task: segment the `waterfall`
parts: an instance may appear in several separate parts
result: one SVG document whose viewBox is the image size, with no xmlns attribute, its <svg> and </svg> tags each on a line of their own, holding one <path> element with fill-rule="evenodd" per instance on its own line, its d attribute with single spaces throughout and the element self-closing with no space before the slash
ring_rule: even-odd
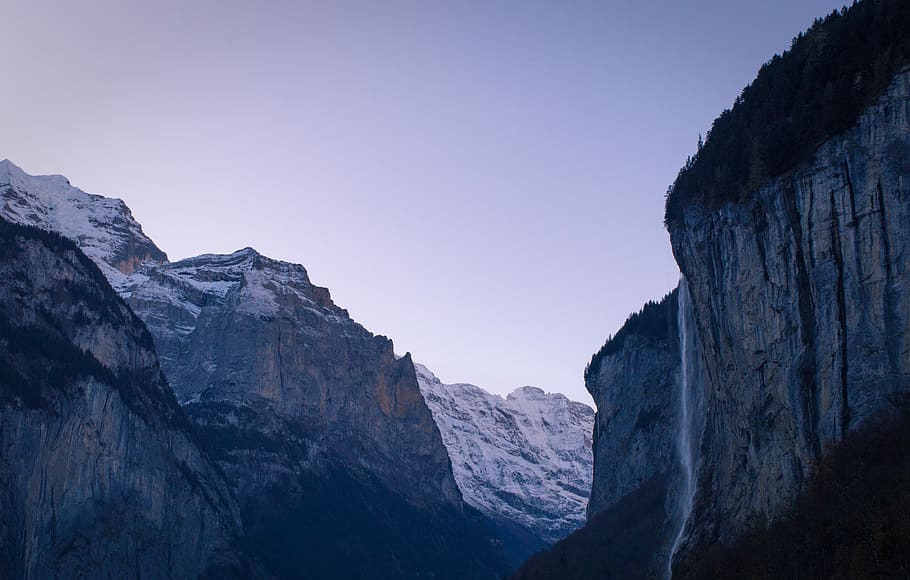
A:
<svg viewBox="0 0 910 580">
<path fill-rule="evenodd" d="M 671 579 L 673 559 L 682 543 L 687 523 L 692 510 L 696 487 L 695 466 L 696 462 L 693 432 L 694 428 L 692 418 L 696 404 L 691 383 L 695 365 L 691 364 L 696 353 L 693 347 L 694 332 L 692 316 L 692 309 L 687 282 L 681 276 L 678 293 L 678 324 L 680 355 L 680 372 L 678 404 L 679 408 L 679 429 L 677 446 L 683 478 L 680 493 L 678 511 L 679 522 L 669 554 L 667 566 L 667 578 Z"/>
</svg>

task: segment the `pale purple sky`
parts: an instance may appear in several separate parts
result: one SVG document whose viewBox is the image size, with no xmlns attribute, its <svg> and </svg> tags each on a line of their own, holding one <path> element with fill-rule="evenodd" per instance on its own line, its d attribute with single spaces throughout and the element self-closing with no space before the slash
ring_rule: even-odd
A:
<svg viewBox="0 0 910 580">
<path fill-rule="evenodd" d="M 0 40 L 0 153 L 33 174 L 62 173 L 83 190 L 124 198 L 149 235 L 174 259 L 253 246 L 266 255 L 305 264 L 314 283 L 329 287 L 335 300 L 371 331 L 392 337 L 400 354 L 409 351 L 447 382 L 471 382 L 501 394 L 528 383 L 589 402 L 581 374 L 591 355 L 631 312 L 675 286 L 677 273 L 662 224 L 664 192 L 701 134 L 773 54 L 787 48 L 793 36 L 842 2 L 820 0 L 696 1 L 392 1 L 346 2 L 15 0 L 4 2 Z"/>
</svg>

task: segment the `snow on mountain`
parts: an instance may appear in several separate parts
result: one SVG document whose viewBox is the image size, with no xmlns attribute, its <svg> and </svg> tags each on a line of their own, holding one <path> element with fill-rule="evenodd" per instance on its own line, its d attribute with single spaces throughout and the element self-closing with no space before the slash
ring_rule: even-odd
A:
<svg viewBox="0 0 910 580">
<path fill-rule="evenodd" d="M 143 232 L 141 227 L 122 200 L 90 194 L 72 186 L 65 177 L 59 175 L 31 176 L 7 159 L 0 162 L 0 217 L 15 223 L 34 226 L 59 233 L 75 241 L 86 254 L 96 262 L 118 292 L 127 281 L 126 277 L 145 261 L 166 262 L 167 257 Z"/>
<path fill-rule="evenodd" d="M 456 480 L 466 501 L 489 516 L 513 522 L 529 529 L 547 542 L 554 542 L 566 536 L 584 523 L 593 470 L 592 441 L 594 410 L 559 393 L 547 393 L 536 387 L 521 387 L 504 398 L 469 384 L 444 384 L 423 365 L 415 364 L 422 393 L 440 430 L 451 459 Z"/>
</svg>

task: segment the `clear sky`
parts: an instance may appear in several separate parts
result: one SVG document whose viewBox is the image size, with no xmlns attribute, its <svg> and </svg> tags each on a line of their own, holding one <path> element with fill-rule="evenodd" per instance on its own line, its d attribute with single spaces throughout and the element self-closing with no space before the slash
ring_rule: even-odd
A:
<svg viewBox="0 0 910 580">
<path fill-rule="evenodd" d="M 497 1 L 239 1 L 6 0 L 1 12 L 0 153 L 31 173 L 62 173 L 83 190 L 123 198 L 151 237 L 174 259 L 253 246 L 266 255 L 305 264 L 314 283 L 329 287 L 335 300 L 371 331 L 392 337 L 400 354 L 409 351 L 447 382 L 472 382 L 500 394 L 529 383 L 588 402 L 581 374 L 592 353 L 646 300 L 660 297 L 676 284 L 677 272 L 662 223 L 664 192 L 704 131 L 774 53 L 786 49 L 794 35 L 843 2 L 827 0 Z"/>
</svg>

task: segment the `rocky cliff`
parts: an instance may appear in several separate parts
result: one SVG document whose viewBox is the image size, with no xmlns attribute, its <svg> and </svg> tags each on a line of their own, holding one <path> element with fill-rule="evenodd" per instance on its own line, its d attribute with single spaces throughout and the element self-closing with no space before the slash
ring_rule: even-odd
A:
<svg viewBox="0 0 910 580">
<path fill-rule="evenodd" d="M 189 424 L 160 371 L 151 338 L 143 324 L 116 295 L 95 265 L 70 242 L 57 235 L 0 221 L 0 491 L 0 508 L 4 515 L 0 530 L 0 574 L 4 578 L 71 578 L 100 577 L 187 578 L 209 573 L 218 576 L 247 575 L 235 546 L 241 532 L 239 511 L 221 471 L 199 448 Z"/>
<path fill-rule="evenodd" d="M 149 325 L 176 393 L 236 489 L 247 526 L 247 534 L 274 572 L 284 576 L 380 573 L 395 576 L 415 574 L 494 576 L 508 568 L 498 549 L 488 543 L 494 537 L 479 517 L 465 511 L 439 432 L 422 397 L 410 357 L 396 358 L 388 338 L 372 335 L 331 302 L 328 290 L 312 285 L 303 266 L 275 261 L 246 248 L 231 255 L 206 255 L 170 264 L 145 264 L 123 289 L 130 305 Z M 295 539 L 308 544 L 308 550 L 292 549 Z M 287 551 L 274 549 L 287 543 Z"/>
<path fill-rule="evenodd" d="M 668 558 L 678 517 L 683 478 L 679 458 L 678 439 L 681 421 L 678 402 L 680 391 L 680 357 L 678 323 L 678 291 L 673 291 L 659 302 L 646 304 L 640 312 L 632 316 L 593 358 L 586 372 L 586 386 L 597 404 L 594 443 L 594 478 L 588 512 L 589 520 L 602 513 L 607 521 L 626 498 L 647 490 L 656 497 L 644 504 L 648 511 L 658 506 L 660 525 L 651 527 L 645 537 L 638 539 L 651 547 L 651 557 L 646 567 L 647 573 L 662 575 Z M 653 516 L 642 511 L 635 518 Z"/>
<path fill-rule="evenodd" d="M 649 302 L 637 313 L 633 314 L 593 357 L 585 373 L 586 385 L 598 408 L 594 429 L 594 472 L 586 526 L 545 553 L 529 561 L 515 576 L 520 579 L 613 577 L 620 578 L 654 578 L 667 576 L 671 553 L 687 516 L 687 502 L 691 497 L 691 480 L 682 460 L 684 452 L 692 458 L 696 447 L 682 445 L 682 426 L 697 424 L 698 404 L 683 413 L 683 356 L 697 353 L 696 336 L 680 331 L 691 318 L 691 309 L 677 288 L 658 302 Z M 686 364 L 692 368 L 686 374 L 693 386 L 698 383 L 699 365 Z M 688 348 L 681 349 L 684 339 Z"/>
<path fill-rule="evenodd" d="M 658 302 L 647 304 L 640 313 L 633 315 L 593 358 L 586 372 L 586 387 L 597 404 L 594 444 L 595 481 L 587 512 L 589 518 L 605 510 L 652 478 L 674 475 L 677 458 L 676 441 L 678 428 L 677 411 L 675 402 L 679 385 L 678 292 L 674 291 Z"/>
<path fill-rule="evenodd" d="M 230 450 L 241 454 L 239 484 L 241 491 L 274 484 L 273 478 L 309 466 L 317 468 L 322 457 L 330 456 L 374 477 L 412 502 L 459 505 L 461 500 L 435 423 L 421 396 L 410 358 L 396 359 L 389 339 L 372 335 L 331 302 L 328 290 L 312 285 L 303 266 L 272 260 L 248 248 L 229 255 L 206 255 L 170 264 L 149 264 L 138 271 L 123 292 L 132 308 L 147 322 L 161 354 L 163 370 L 189 414 L 213 429 L 236 428 L 241 421 L 284 448 L 294 431 L 301 439 L 300 458 L 293 462 L 261 457 L 263 464 L 250 464 L 251 457 L 245 448 Z"/>
<path fill-rule="evenodd" d="M 853 128 L 828 140 L 792 171 L 761 186 L 748 199 L 719 205 L 691 204 L 669 226 L 675 256 L 690 285 L 698 335 L 703 345 L 706 374 L 707 426 L 701 442 L 698 494 L 690 528 L 696 543 L 731 539 L 755 521 L 773 516 L 799 489 L 823 450 L 887 405 L 889 394 L 910 389 L 910 285 L 910 211 L 908 181 L 910 174 L 910 72 L 898 73 L 881 99 L 864 111 Z"/>
<path fill-rule="evenodd" d="M 503 398 L 471 384 L 443 384 L 428 368 L 418 364 L 416 368 L 421 390 L 440 430 L 451 459 L 456 481 L 467 502 L 492 518 L 516 524 L 529 530 L 546 543 L 552 543 L 565 537 L 583 524 L 591 486 L 592 468 L 592 434 L 594 411 L 586 405 L 572 401 L 558 393 L 547 393 L 535 387 L 521 387 Z"/>
<path fill-rule="evenodd" d="M 751 529 L 786 529 L 795 522 L 823 515 L 824 501 L 809 511 L 786 514 L 833 449 L 854 462 L 849 469 L 864 470 L 855 442 L 884 437 L 873 427 L 910 393 L 910 308 L 908 301 L 910 228 L 910 4 L 888 0 L 865 0 L 820 20 L 783 55 L 770 60 L 734 105 L 717 119 L 705 144 L 687 163 L 668 193 L 666 220 L 674 254 L 684 277 L 679 290 L 676 333 L 662 330 L 672 318 L 666 305 L 651 305 L 637 315 L 593 358 L 586 380 L 599 409 L 595 433 L 595 473 L 587 526 L 521 569 L 520 578 L 669 577 L 682 559 L 686 573 L 702 569 L 707 547 L 728 545 Z M 907 520 L 906 510 L 872 507 L 877 519 L 863 522 L 889 531 L 839 539 L 829 526 L 814 537 L 851 555 L 814 552 L 812 570 L 831 570 L 833 561 L 886 561 L 875 551 L 894 548 L 876 543 Z M 835 474 L 855 488 L 875 488 L 866 479 L 843 472 Z M 643 409 L 654 408 L 645 434 L 637 427 Z M 887 449 L 903 451 L 904 441 L 891 441 Z M 749 553 L 749 544 L 738 543 L 736 554 Z M 789 518 L 775 528 L 775 518 Z M 644 541 L 646 554 L 635 550 Z"/>
</svg>

